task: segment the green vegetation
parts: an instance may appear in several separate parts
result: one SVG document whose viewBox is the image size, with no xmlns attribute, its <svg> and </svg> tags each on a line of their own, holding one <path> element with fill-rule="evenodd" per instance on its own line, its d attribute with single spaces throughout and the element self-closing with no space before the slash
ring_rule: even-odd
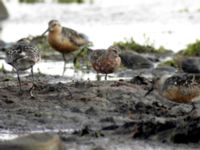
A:
<svg viewBox="0 0 200 150">
<path fill-rule="evenodd" d="M 200 40 L 198 40 L 194 43 L 190 44 L 187 45 L 186 49 L 184 49 L 181 53 L 185 56 L 200 56 Z"/>
<path fill-rule="evenodd" d="M 133 39 L 132 37 L 130 40 L 127 40 L 123 42 L 116 42 L 113 44 L 120 47 L 118 48 L 121 48 L 123 50 L 132 50 L 139 53 L 158 53 L 162 54 L 170 52 L 170 50 L 168 50 L 163 47 L 161 47 L 157 49 L 150 45 L 143 45 L 136 43 Z"/>
<path fill-rule="evenodd" d="M 76 69 L 82 69 L 82 70 L 84 69 L 80 67 L 83 67 L 85 66 L 86 67 L 85 70 L 87 71 L 91 68 L 90 63 L 88 59 L 88 56 L 90 52 L 90 49 L 87 47 L 85 47 L 81 49 L 77 52 L 76 53 L 74 57 L 73 63 Z"/>
<path fill-rule="evenodd" d="M 178 67 L 177 63 L 175 59 L 171 59 L 173 60 L 168 60 L 160 63 L 158 66 L 169 66 L 177 68 Z"/>
<path fill-rule="evenodd" d="M 74 3 L 72 2 L 79 3 L 84 3 L 84 0 L 56 0 L 60 3 Z"/>
<path fill-rule="evenodd" d="M 19 0 L 19 2 L 24 3 L 33 3 L 40 2 L 44 2 L 44 0 Z"/>
<path fill-rule="evenodd" d="M 188 8 L 185 8 L 178 10 L 178 12 L 183 13 L 188 13 L 189 11 L 189 9 Z"/>
<path fill-rule="evenodd" d="M 63 3 L 84 3 L 84 0 L 53 0 L 54 2 Z M 45 0 L 19 0 L 19 2 L 24 3 L 34 3 L 41 2 L 45 2 Z"/>
</svg>

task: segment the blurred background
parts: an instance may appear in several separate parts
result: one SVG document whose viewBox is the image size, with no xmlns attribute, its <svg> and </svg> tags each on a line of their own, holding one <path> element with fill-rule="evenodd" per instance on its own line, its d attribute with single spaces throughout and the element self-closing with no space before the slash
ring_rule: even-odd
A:
<svg viewBox="0 0 200 150">
<path fill-rule="evenodd" d="M 48 27 L 48 22 L 53 19 L 56 19 L 60 21 L 62 26 L 68 27 L 82 33 L 86 34 L 93 43 L 93 49 L 107 48 L 114 43 L 125 42 L 121 44 L 130 47 L 139 47 L 139 50 L 144 45 L 149 45 L 154 48 L 162 51 L 165 50 L 170 50 L 175 53 L 186 49 L 186 56 L 190 53 L 195 56 L 199 56 L 200 43 L 198 39 L 200 38 L 200 0 L 147 0 L 2 0 L 0 3 L 0 39 L 1 43 L 12 43 L 24 37 L 33 36 L 39 37 Z M 60 53 L 54 51 L 46 44 L 38 49 L 45 51 L 41 54 L 44 59 L 48 54 L 47 60 L 43 60 L 34 67 L 35 72 L 53 75 L 61 75 L 63 63 Z M 80 72 L 76 77 L 74 76 L 75 72 L 72 62 L 67 64 L 68 70 L 66 75 L 71 79 L 86 79 L 96 80 L 96 76 L 92 69 L 84 68 Z M 0 62 L 1 66 L 7 70 L 11 71 L 12 67 L 4 62 L 4 58 Z M 176 67 L 174 60 L 166 63 Z M 42 43 L 47 43 L 46 38 L 41 40 Z M 161 61 L 168 59 L 168 53 Z M 88 74 L 83 74 L 82 71 L 86 69 Z M 155 59 L 160 56 L 152 54 Z M 198 43 L 190 46 L 187 45 L 196 42 Z M 48 56 L 50 51 L 52 57 Z M 144 49 L 149 49 L 148 47 L 144 47 Z M 47 52 L 43 47 L 46 47 Z M 171 54 L 169 59 L 172 59 Z M 142 45 L 137 45 L 137 43 Z"/>
<path fill-rule="evenodd" d="M 168 1 L 160 0 L 2 0 L 6 8 L 5 10 L 0 7 L 0 16 L 1 30 L 0 39 L 6 42 L 13 42 L 23 37 L 30 35 L 41 35 L 47 27 L 49 19 L 58 19 L 63 25 L 84 33 L 93 41 L 95 48 L 106 48 L 114 42 L 121 41 L 132 38 L 137 42 L 142 44 L 146 43 L 151 44 L 157 47 L 163 46 L 176 52 L 184 48 L 189 43 L 196 41 L 200 36 L 200 32 L 199 28 L 200 24 L 200 0 L 166 0 Z"/>
</svg>

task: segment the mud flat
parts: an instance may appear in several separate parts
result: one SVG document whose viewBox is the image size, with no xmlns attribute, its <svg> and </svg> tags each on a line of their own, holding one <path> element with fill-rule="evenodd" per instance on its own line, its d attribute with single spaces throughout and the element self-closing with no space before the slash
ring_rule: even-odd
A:
<svg viewBox="0 0 200 150">
<path fill-rule="evenodd" d="M 66 79 L 62 77 L 46 75 L 36 74 L 36 86 L 33 92 L 34 97 L 31 97 L 28 89 L 32 86 L 30 81 L 31 77 L 24 77 L 22 87 L 24 91 L 22 95 L 18 93 L 19 89 L 17 84 L 17 80 L 9 74 L 0 73 L 0 107 L 0 126 L 1 134 L 8 130 L 10 134 L 26 134 L 32 132 L 54 132 L 58 133 L 68 148 L 74 149 L 123 149 L 125 146 L 128 150 L 133 148 L 142 149 L 149 147 L 152 149 L 169 149 L 173 148 L 180 149 L 192 149 L 199 148 L 200 134 L 199 124 L 200 122 L 200 113 L 197 108 L 196 112 L 190 113 L 192 106 L 189 104 L 178 104 L 170 102 L 163 98 L 155 91 L 151 94 L 145 97 L 144 96 L 151 83 L 145 82 L 137 82 L 137 79 L 130 81 L 89 81 L 65 83 L 58 82 L 53 84 L 51 80 Z M 198 103 L 196 106 L 199 107 Z"/>
</svg>

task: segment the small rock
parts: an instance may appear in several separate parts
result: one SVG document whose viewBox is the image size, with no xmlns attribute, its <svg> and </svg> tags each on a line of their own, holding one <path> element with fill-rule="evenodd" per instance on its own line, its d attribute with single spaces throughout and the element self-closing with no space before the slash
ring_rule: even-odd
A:
<svg viewBox="0 0 200 150">
<path fill-rule="evenodd" d="M 200 58 L 198 57 L 191 57 L 183 59 L 180 65 L 182 66 L 180 66 L 183 71 L 187 73 L 200 73 Z"/>
<path fill-rule="evenodd" d="M 147 78 L 140 76 L 136 76 L 130 80 L 131 83 L 141 85 L 146 85 L 150 84 L 150 80 L 147 79 Z"/>
<path fill-rule="evenodd" d="M 130 69 L 138 69 L 151 68 L 153 67 L 153 63 L 144 57 L 136 53 L 134 53 L 130 51 L 126 51 L 119 54 L 119 55 L 121 59 L 122 64 L 126 67 Z"/>
<path fill-rule="evenodd" d="M 92 107 L 88 108 L 85 112 L 87 114 L 92 115 L 96 115 L 94 116 L 98 115 L 96 110 Z"/>
</svg>

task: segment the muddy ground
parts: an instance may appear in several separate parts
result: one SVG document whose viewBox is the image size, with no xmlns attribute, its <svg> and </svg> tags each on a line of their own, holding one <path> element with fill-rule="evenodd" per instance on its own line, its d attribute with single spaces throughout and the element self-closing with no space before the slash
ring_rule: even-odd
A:
<svg viewBox="0 0 200 150">
<path fill-rule="evenodd" d="M 66 79 L 59 76 L 52 76 L 39 74 L 35 74 L 36 85 L 33 91 L 33 96 L 31 96 L 29 90 L 31 86 L 31 76 L 22 77 L 22 83 L 23 93 L 19 93 L 19 89 L 17 79 L 13 77 L 13 73 L 1 73 L 0 76 L 0 130 L 8 130 L 12 133 L 22 134 L 40 130 L 60 130 L 59 134 L 68 147 L 77 149 L 81 145 L 88 149 L 121 149 L 127 145 L 137 149 L 140 144 L 146 144 L 150 141 L 153 143 L 166 143 L 180 149 L 197 148 L 200 140 L 200 113 L 198 110 L 191 112 L 192 106 L 189 104 L 178 104 L 170 102 L 161 96 L 155 91 L 146 97 L 144 96 L 150 86 L 149 82 L 145 80 L 144 81 L 139 78 L 129 81 L 79 81 L 67 83 L 56 82 L 52 83 L 53 80 L 57 81 Z M 165 148 L 166 144 L 163 149 L 171 149 L 171 147 Z M 197 108 L 200 105 L 196 104 Z M 148 142 L 141 142 L 148 140 Z"/>
</svg>

